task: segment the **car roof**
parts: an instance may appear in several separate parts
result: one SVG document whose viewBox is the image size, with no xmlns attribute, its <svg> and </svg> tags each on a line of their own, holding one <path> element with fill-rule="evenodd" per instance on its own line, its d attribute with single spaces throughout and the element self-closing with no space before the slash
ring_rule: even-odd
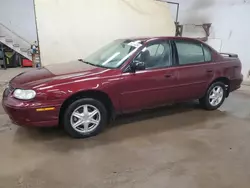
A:
<svg viewBox="0 0 250 188">
<path fill-rule="evenodd" d="M 155 37 L 137 37 L 125 38 L 128 40 L 139 40 L 145 42 L 153 40 L 167 39 L 174 40 L 178 40 L 176 39 L 181 40 L 191 40 L 195 41 L 202 42 L 202 41 L 196 38 L 183 37 L 167 36 L 157 36 Z"/>
</svg>

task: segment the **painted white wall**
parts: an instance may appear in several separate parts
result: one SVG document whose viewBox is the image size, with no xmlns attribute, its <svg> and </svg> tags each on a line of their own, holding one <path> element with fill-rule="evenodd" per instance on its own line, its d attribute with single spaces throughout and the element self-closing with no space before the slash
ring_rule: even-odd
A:
<svg viewBox="0 0 250 188">
<path fill-rule="evenodd" d="M 135 36 L 145 36 L 174 35 L 175 29 L 174 23 L 170 15 L 168 7 L 166 3 L 159 2 L 152 0 L 70 0 L 35 0 L 38 29 L 38 34 L 40 43 L 41 59 L 43 65 L 58 63 L 84 57 L 114 39 Z"/>
<path fill-rule="evenodd" d="M 175 0 L 180 3 L 180 18 L 179 20 L 181 24 L 184 24 L 184 31 L 183 36 L 187 36 L 196 37 L 205 36 L 204 31 L 200 27 L 196 27 L 192 24 L 212 23 L 211 34 L 208 43 L 212 46 L 217 50 L 223 52 L 229 52 L 234 53 L 238 53 L 243 65 L 243 73 L 246 79 L 247 74 L 250 69 L 250 57 L 249 53 L 250 45 L 250 39 L 249 35 L 250 31 L 250 26 L 249 22 L 250 16 L 250 0 Z M 175 10 L 171 9 L 172 13 Z"/>
<path fill-rule="evenodd" d="M 37 40 L 36 32 L 35 19 L 33 3 L 33 0 L 0 0 L 0 23 L 1 23 L 16 33 L 20 36 L 27 40 L 31 43 L 36 40 Z"/>
</svg>

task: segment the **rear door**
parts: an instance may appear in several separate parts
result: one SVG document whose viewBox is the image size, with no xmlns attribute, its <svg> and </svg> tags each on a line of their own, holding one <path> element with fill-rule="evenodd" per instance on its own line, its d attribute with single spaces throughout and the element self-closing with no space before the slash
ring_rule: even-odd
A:
<svg viewBox="0 0 250 188">
<path fill-rule="evenodd" d="M 175 40 L 174 43 L 175 47 L 175 51 L 177 54 L 177 59 L 178 65 L 176 69 L 178 72 L 178 78 L 177 83 L 178 85 L 176 99 L 179 100 L 184 100 L 197 99 L 203 96 L 205 93 L 209 83 L 214 76 L 215 73 L 214 64 L 212 60 L 211 50 L 205 45 L 198 41 L 192 40 Z"/>
</svg>

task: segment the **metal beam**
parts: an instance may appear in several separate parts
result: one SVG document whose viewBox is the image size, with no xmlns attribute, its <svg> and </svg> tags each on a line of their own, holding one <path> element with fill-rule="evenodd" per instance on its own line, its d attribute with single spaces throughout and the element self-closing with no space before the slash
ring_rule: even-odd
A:
<svg viewBox="0 0 250 188">
<path fill-rule="evenodd" d="M 169 1 L 161 0 L 157 0 L 155 1 L 165 2 L 169 4 L 172 4 L 177 6 L 176 18 L 175 22 L 177 23 L 179 18 L 179 10 L 180 4 L 176 2 Z"/>
<path fill-rule="evenodd" d="M 167 1 L 167 3 L 176 5 L 177 7 L 176 18 L 176 22 L 178 22 L 179 16 L 179 8 L 180 4 L 175 2 L 169 1 Z"/>
</svg>

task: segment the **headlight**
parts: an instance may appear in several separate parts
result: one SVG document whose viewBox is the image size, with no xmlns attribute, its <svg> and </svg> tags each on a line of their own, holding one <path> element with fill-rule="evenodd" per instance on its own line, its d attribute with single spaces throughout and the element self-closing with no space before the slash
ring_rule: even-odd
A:
<svg viewBox="0 0 250 188">
<path fill-rule="evenodd" d="M 13 94 L 15 98 L 23 100 L 27 100 L 32 99 L 36 96 L 36 92 L 33 90 L 28 90 L 16 89 Z"/>
</svg>

